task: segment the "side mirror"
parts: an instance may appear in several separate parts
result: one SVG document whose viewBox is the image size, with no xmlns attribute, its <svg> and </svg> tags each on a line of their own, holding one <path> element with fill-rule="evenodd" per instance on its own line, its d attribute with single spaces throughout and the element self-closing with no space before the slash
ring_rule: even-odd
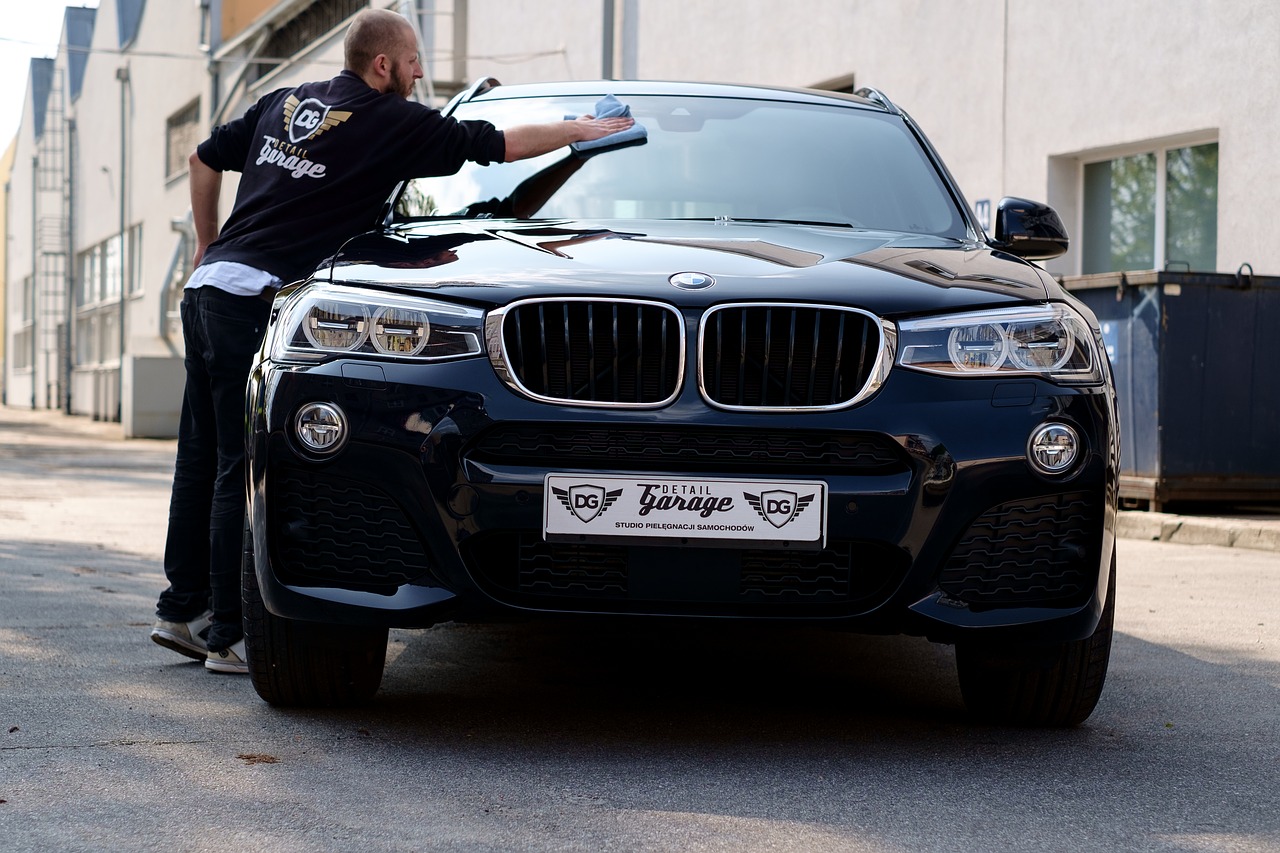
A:
<svg viewBox="0 0 1280 853">
<path fill-rule="evenodd" d="M 1030 260 L 1045 260 L 1060 256 L 1068 250 L 1069 240 L 1065 227 L 1057 213 L 1048 205 L 1020 198 L 1006 197 L 1000 201 L 996 215 L 993 245 L 1006 252 Z"/>
</svg>

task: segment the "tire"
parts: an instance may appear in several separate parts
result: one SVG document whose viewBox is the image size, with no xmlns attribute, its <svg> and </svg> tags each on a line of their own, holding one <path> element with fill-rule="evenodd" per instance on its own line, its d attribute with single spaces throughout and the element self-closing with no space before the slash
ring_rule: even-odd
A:
<svg viewBox="0 0 1280 853">
<path fill-rule="evenodd" d="M 1082 640 L 1029 649 L 996 649 L 978 642 L 957 644 L 956 655 L 961 691 L 970 713 L 983 722 L 1016 726 L 1069 727 L 1079 725 L 1091 715 L 1100 697 L 1108 667 L 1113 630 L 1116 572 L 1114 552 L 1108 582 L 1107 600 L 1094 634 Z"/>
<path fill-rule="evenodd" d="M 377 691 L 381 682 L 386 656 L 388 629 L 324 624 L 281 618 L 269 612 L 264 605 L 255 569 L 252 537 L 246 526 L 242 558 L 243 621 L 250 675 L 254 688 L 261 698 L 275 706 L 306 707 L 337 707 L 358 704 L 369 700 Z"/>
</svg>

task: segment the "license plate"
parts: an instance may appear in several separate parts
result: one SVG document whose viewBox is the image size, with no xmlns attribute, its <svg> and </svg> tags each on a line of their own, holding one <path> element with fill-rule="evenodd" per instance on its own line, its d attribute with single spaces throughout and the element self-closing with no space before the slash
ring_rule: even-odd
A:
<svg viewBox="0 0 1280 853">
<path fill-rule="evenodd" d="M 827 490 L 823 481 L 774 481 L 560 474 L 547 474 L 544 481 L 544 536 L 547 541 L 600 541 L 615 540 L 698 545 L 753 544 L 776 547 L 819 548 L 825 547 Z"/>
</svg>

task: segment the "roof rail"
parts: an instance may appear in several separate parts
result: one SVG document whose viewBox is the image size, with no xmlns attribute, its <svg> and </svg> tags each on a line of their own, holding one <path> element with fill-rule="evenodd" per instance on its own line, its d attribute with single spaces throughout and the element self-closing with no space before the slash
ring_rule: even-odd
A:
<svg viewBox="0 0 1280 853">
<path fill-rule="evenodd" d="M 890 113 L 896 115 L 901 115 L 901 110 L 883 93 L 875 88 L 863 87 L 854 92 L 855 95 L 880 104 Z"/>
<path fill-rule="evenodd" d="M 449 99 L 449 106 L 456 106 L 460 104 L 465 104 L 474 97 L 478 97 L 488 91 L 495 86 L 503 86 L 497 77 L 482 77 L 475 82 L 465 88 Z"/>
<path fill-rule="evenodd" d="M 493 77 L 487 76 L 478 79 L 468 88 L 459 93 L 460 100 L 464 102 L 468 101 L 500 85 L 500 81 Z"/>
<path fill-rule="evenodd" d="M 497 86 L 501 85 L 500 81 L 493 77 L 483 77 L 478 79 L 469 86 L 455 94 L 441 111 L 445 115 L 451 114 L 461 103 L 465 103 Z"/>
</svg>

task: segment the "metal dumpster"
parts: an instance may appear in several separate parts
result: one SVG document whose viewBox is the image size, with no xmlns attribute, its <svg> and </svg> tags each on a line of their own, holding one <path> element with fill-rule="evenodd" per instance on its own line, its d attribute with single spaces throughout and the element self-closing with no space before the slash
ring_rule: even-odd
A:
<svg viewBox="0 0 1280 853">
<path fill-rule="evenodd" d="M 1125 504 L 1158 510 L 1169 501 L 1280 501 L 1280 277 L 1254 275 L 1246 264 L 1237 274 L 1162 271 L 1118 272 L 1065 278 L 1063 284 L 1098 316 L 1113 367 L 1119 401 L 1122 442 L 1120 497 Z"/>
</svg>

